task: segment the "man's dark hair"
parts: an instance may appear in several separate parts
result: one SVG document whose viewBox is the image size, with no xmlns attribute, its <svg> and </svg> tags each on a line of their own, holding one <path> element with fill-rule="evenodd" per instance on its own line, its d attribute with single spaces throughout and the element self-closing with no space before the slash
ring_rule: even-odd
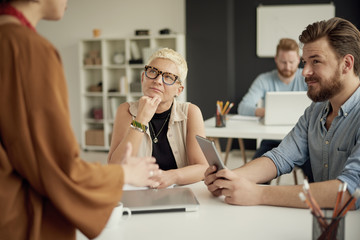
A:
<svg viewBox="0 0 360 240">
<path fill-rule="evenodd" d="M 299 37 L 300 42 L 304 44 L 313 42 L 325 36 L 330 45 L 334 50 L 338 59 L 342 58 L 347 54 L 351 54 L 354 58 L 354 72 L 356 76 L 360 76 L 360 33 L 358 29 L 350 22 L 346 20 L 341 18 L 336 17 L 330 19 L 326 21 L 321 21 L 308 25 Z"/>
</svg>

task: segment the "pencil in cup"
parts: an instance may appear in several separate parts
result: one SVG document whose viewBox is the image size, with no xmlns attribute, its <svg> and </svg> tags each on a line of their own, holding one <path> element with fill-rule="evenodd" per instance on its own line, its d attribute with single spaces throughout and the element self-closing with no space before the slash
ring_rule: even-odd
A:
<svg viewBox="0 0 360 240">
<path fill-rule="evenodd" d="M 225 108 L 225 112 L 224 115 L 227 115 L 232 107 L 233 107 L 234 103 L 230 103 L 230 104 L 226 110 Z"/>
<path fill-rule="evenodd" d="M 353 194 L 346 202 L 336 214 L 336 216 L 331 219 L 331 223 L 330 224 L 327 228 L 325 232 L 323 232 L 319 239 L 335 239 L 339 240 L 340 239 L 344 239 L 344 219 L 346 215 L 347 212 L 351 209 L 352 209 L 356 202 L 360 197 L 360 188 L 357 188 Z M 338 230 L 341 229 L 340 231 Z"/>
<path fill-rule="evenodd" d="M 312 212 L 314 216 L 321 217 L 319 219 L 321 227 L 324 230 L 327 226 L 328 225 L 327 222 L 322 219 L 324 216 L 324 215 L 315 199 L 313 198 L 308 181 L 306 180 L 308 179 L 304 179 L 304 181 L 303 190 L 306 197 L 306 198 L 311 206 Z"/>
<path fill-rule="evenodd" d="M 333 213 L 333 209 L 323 209 L 324 217 L 320 216 L 315 216 L 313 213 L 313 222 L 312 239 L 315 240 L 342 240 L 344 239 L 345 227 L 345 217 L 338 217 L 332 218 Z M 323 228 L 321 224 L 323 221 L 327 223 L 327 227 Z"/>
<path fill-rule="evenodd" d="M 333 213 L 333 218 L 337 217 L 336 216 L 340 211 L 340 209 L 343 205 L 343 196 L 347 189 L 347 183 L 340 183 L 337 195 L 336 202 Z"/>
<path fill-rule="evenodd" d="M 223 110 L 223 102 L 218 100 L 216 104 L 216 108 L 215 123 L 215 127 L 225 127 L 226 125 L 226 119 L 225 115 L 222 114 Z"/>
<path fill-rule="evenodd" d="M 217 113 L 215 117 L 215 127 L 225 127 L 226 125 L 226 115 L 219 114 Z"/>
<path fill-rule="evenodd" d="M 340 240 L 344 239 L 345 219 L 346 213 L 355 205 L 356 201 L 360 196 L 360 189 L 356 189 L 354 193 L 348 200 L 335 215 L 335 217 L 331 217 L 323 218 L 330 222 L 330 223 L 327 228 L 323 231 L 322 231 L 321 235 L 317 238 L 316 239 L 320 240 L 324 240 L 333 239 Z"/>
<path fill-rule="evenodd" d="M 352 196 L 347 200 L 345 204 L 342 204 L 343 195 L 346 190 L 347 184 L 346 183 L 339 185 L 339 188 L 336 200 L 336 204 L 333 211 L 329 210 L 325 210 L 325 214 L 321 210 L 321 215 L 312 211 L 313 217 L 313 239 L 323 240 L 334 239 L 339 240 L 344 239 L 345 219 L 346 213 L 351 209 L 352 209 L 356 202 L 360 197 L 360 190 L 358 187 Z M 315 205 L 311 205 L 310 201 L 307 203 L 312 210 Z M 300 198 L 304 201 L 300 195 L 299 193 Z M 305 187 L 305 181 L 304 184 Z"/>
<path fill-rule="evenodd" d="M 225 115 L 225 111 L 226 111 L 229 105 L 229 101 L 228 100 L 223 108 L 222 107 L 221 114 L 224 115 Z"/>
</svg>

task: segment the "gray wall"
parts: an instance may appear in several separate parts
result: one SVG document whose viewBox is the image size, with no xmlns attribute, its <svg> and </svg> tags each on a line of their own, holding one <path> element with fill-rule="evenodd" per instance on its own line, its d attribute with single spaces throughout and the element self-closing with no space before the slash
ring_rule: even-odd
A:
<svg viewBox="0 0 360 240">
<path fill-rule="evenodd" d="M 196 0 L 196 1 L 186 0 L 186 28 L 187 56 L 189 68 L 187 91 L 187 99 L 200 107 L 205 119 L 213 116 L 215 112 L 215 106 L 216 100 L 228 100 L 233 101 L 235 105 L 231 112 L 236 113 L 237 106 L 255 78 L 258 74 L 275 68 L 275 64 L 272 58 L 258 58 L 256 55 L 256 9 L 259 4 L 269 5 L 292 4 L 308 4 L 331 3 L 329 0 L 318 1 L 310 0 L 266 0 L 261 1 L 249 0 L 226 0 L 222 1 L 216 0 Z M 349 20 L 359 28 L 360 26 L 360 13 L 359 15 L 360 4 L 360 0 L 334 0 L 335 7 L 336 11 L 335 15 Z M 255 145 L 253 141 L 246 141 L 246 148 L 254 148 Z"/>
</svg>

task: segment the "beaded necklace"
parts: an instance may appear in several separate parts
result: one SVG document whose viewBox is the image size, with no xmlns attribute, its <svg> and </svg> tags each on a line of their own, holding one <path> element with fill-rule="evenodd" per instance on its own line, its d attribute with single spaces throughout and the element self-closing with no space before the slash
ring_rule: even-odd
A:
<svg viewBox="0 0 360 240">
<path fill-rule="evenodd" d="M 15 8 L 9 4 L 5 3 L 1 4 L 0 5 L 0 15 L 10 15 L 16 17 L 21 23 L 23 25 L 27 27 L 36 32 L 36 30 L 26 18 L 22 13 Z"/>
</svg>

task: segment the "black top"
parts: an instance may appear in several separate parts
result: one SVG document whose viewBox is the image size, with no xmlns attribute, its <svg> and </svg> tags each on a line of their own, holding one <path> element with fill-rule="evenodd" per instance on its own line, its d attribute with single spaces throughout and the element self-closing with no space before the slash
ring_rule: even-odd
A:
<svg viewBox="0 0 360 240">
<path fill-rule="evenodd" d="M 152 119 L 149 124 L 151 138 L 154 139 L 154 136 L 157 136 L 158 142 L 156 143 L 152 142 L 153 147 L 152 156 L 156 158 L 156 162 L 161 170 L 177 169 L 177 165 L 168 140 L 167 137 L 168 126 L 172 107 L 170 109 L 162 113 L 158 114 L 155 113 Z M 159 132 L 162 127 L 161 133 Z"/>
</svg>

